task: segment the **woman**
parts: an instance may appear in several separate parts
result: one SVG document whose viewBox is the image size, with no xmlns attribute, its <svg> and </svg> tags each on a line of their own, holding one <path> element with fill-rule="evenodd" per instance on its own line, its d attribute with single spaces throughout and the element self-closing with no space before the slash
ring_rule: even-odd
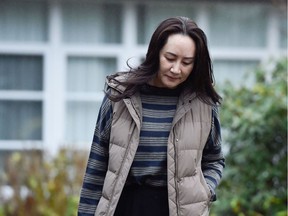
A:
<svg viewBox="0 0 288 216">
<path fill-rule="evenodd" d="M 221 150 L 220 129 L 217 107 L 220 103 L 221 98 L 213 88 L 213 72 L 205 35 L 201 29 L 190 19 L 183 17 L 177 17 L 164 20 L 153 33 L 144 62 L 139 67 L 107 77 L 106 84 L 106 95 L 100 109 L 81 194 L 78 215 L 155 216 L 167 215 L 174 216 L 188 216 L 209 215 L 209 204 L 216 199 L 215 190 L 221 178 L 224 165 L 224 158 Z"/>
</svg>

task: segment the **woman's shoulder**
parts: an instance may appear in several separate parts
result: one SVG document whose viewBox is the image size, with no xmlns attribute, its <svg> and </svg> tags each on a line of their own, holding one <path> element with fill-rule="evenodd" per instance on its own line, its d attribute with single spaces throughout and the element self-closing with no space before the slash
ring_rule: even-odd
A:
<svg viewBox="0 0 288 216">
<path fill-rule="evenodd" d="M 127 80 L 129 76 L 129 72 L 128 71 L 125 71 L 121 72 L 117 72 L 113 74 L 111 74 L 107 76 L 106 77 L 106 82 L 110 83 L 121 82 L 125 81 Z"/>
<path fill-rule="evenodd" d="M 123 92 L 124 91 L 126 87 L 121 83 L 124 82 L 128 79 L 129 75 L 129 73 L 127 72 L 119 72 L 106 76 L 105 87 L 105 92 L 109 91 L 107 90 L 111 91 L 115 90 L 119 92 Z"/>
</svg>

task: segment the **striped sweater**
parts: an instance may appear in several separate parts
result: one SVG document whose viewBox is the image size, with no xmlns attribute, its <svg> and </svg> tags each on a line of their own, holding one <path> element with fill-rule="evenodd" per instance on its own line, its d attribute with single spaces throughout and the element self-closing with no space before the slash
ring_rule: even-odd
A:
<svg viewBox="0 0 288 216">
<path fill-rule="evenodd" d="M 142 125 L 140 135 L 140 140 L 138 148 L 127 179 L 127 184 L 143 184 L 155 186 L 167 186 L 167 142 L 180 91 L 181 89 L 172 90 L 159 88 L 146 85 L 141 89 L 142 111 Z M 105 95 L 100 109 L 97 121 L 92 145 L 81 192 L 78 213 L 79 216 L 90 216 L 94 215 L 97 206 L 100 199 L 105 176 L 107 169 L 110 132 L 113 112 L 111 102 Z M 212 125 L 209 137 L 203 151 L 202 166 L 203 173 L 207 183 L 213 195 L 213 199 L 216 200 L 215 191 L 222 174 L 222 170 L 225 164 L 221 148 L 221 142 L 220 125 L 218 115 L 218 111 L 215 105 L 212 110 Z"/>
<path fill-rule="evenodd" d="M 136 154 L 133 161 L 127 181 L 128 184 L 133 184 L 157 186 L 167 186 L 167 143 L 172 124 L 174 114 L 175 114 L 178 98 L 180 91 L 179 89 L 163 89 L 146 85 L 140 89 L 142 105 L 142 122 L 140 134 L 140 139 Z"/>
</svg>

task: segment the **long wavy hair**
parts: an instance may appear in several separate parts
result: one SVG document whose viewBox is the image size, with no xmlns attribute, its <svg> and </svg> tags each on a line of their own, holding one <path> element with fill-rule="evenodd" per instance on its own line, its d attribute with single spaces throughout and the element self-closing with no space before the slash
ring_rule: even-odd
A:
<svg viewBox="0 0 288 216">
<path fill-rule="evenodd" d="M 194 65 L 191 73 L 183 85 L 191 91 L 191 93 L 195 93 L 199 99 L 208 104 L 214 103 L 215 104 L 220 104 L 221 98 L 215 90 L 214 87 L 214 78 L 212 65 L 207 45 L 207 39 L 205 34 L 197 25 L 194 21 L 186 17 L 172 17 L 161 22 L 154 32 L 151 38 L 145 60 L 137 67 L 133 68 L 128 65 L 130 69 L 128 73 L 127 79 L 121 81 L 116 79 L 116 75 L 112 75 L 107 78 L 127 87 L 123 93 L 115 96 L 107 93 L 109 98 L 114 101 L 118 101 L 131 96 L 137 92 L 141 86 L 149 82 L 157 73 L 159 69 L 159 53 L 166 43 L 170 35 L 177 34 L 187 35 L 196 43 L 196 53 Z"/>
</svg>

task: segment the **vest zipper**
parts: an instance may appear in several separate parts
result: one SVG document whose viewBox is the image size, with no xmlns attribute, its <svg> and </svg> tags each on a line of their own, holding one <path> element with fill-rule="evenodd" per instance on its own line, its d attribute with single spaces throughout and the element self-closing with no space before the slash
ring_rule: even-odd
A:
<svg viewBox="0 0 288 216">
<path fill-rule="evenodd" d="M 131 145 L 131 141 L 132 137 L 131 135 L 127 148 L 125 152 L 124 159 L 125 160 L 127 157 L 127 155 Z M 111 196 L 112 198 L 115 191 L 115 188 L 117 184 L 117 183 L 119 180 L 119 175 L 117 175 L 117 178 L 111 194 Z M 111 207 L 111 200 L 109 200 L 108 209 L 107 207 L 108 211 L 109 211 Z M 123 163 L 121 164 L 119 173 L 121 173 L 121 169 L 122 170 L 124 165 L 124 160 Z M 129 104 L 130 104 L 130 102 L 135 110 L 133 103 L 131 103 L 131 101 L 126 102 Z M 114 210 L 113 210 L 115 213 L 115 210 L 117 206 L 116 206 Z M 135 123 L 135 124 L 138 129 L 136 122 Z M 124 182 L 123 189 L 125 185 L 125 184 Z M 119 196 L 118 203 L 120 198 Z M 131 162 L 130 166 L 132 164 Z M 136 113 L 138 114 L 137 111 Z M 139 133 L 139 128 L 138 131 Z M 138 137 L 140 136 L 139 134 Z M 127 176 L 129 175 L 128 173 Z M 139 118 L 139 115 L 138 116 Z"/>
<path fill-rule="evenodd" d="M 117 175 L 117 178 L 111 194 L 112 200 L 115 192 L 115 190 L 116 186 L 118 181 L 119 181 L 119 175 Z M 124 159 L 125 160 L 127 157 L 127 155 L 131 145 L 131 140 L 130 138 L 129 143 L 125 152 Z M 119 172 L 120 174 L 122 170 L 124 165 L 125 161 L 123 161 L 123 162 L 120 167 Z M 111 211 L 110 207 L 111 209 L 111 200 L 109 200 L 108 208 L 107 209 Z M 115 212 L 117 205 L 116 205 L 114 210 L 112 210 L 113 211 Z M 124 190 L 125 184 L 124 182 L 123 188 Z M 119 203 L 120 196 L 121 196 L 120 194 L 118 201 Z"/>
<path fill-rule="evenodd" d="M 178 177 L 178 149 L 177 147 L 179 140 L 176 136 L 175 138 L 175 128 L 173 128 L 174 138 L 174 148 L 175 154 L 174 158 L 175 164 L 175 176 L 174 180 L 175 182 L 176 198 L 176 203 L 177 215 L 180 216 L 179 209 L 180 205 L 179 200 L 179 191 L 178 184 L 180 180 Z"/>
</svg>

